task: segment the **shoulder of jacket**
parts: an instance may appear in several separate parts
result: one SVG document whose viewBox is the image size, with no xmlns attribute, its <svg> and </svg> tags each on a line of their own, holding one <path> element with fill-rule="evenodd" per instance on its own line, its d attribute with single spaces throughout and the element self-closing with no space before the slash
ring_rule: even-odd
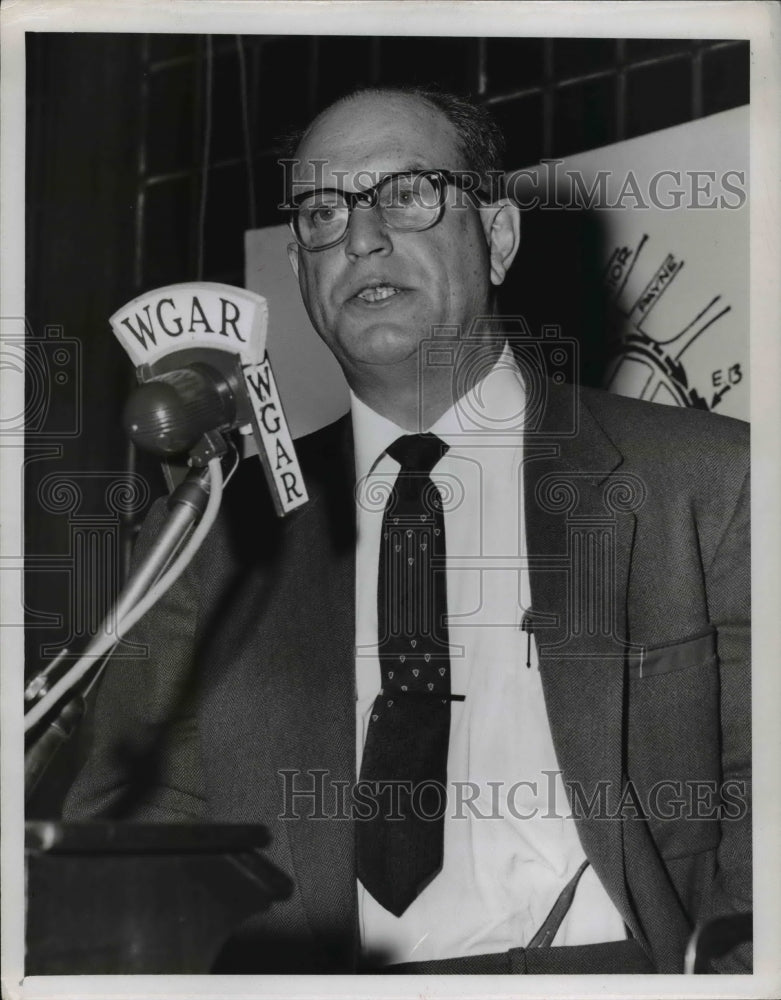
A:
<svg viewBox="0 0 781 1000">
<path fill-rule="evenodd" d="M 749 426 L 746 422 L 697 408 L 681 407 L 640 400 L 582 386 L 579 392 L 580 404 L 587 408 L 609 438 L 628 460 L 652 457 L 669 465 L 698 463 L 709 459 L 725 467 L 747 469 L 749 461 Z"/>
</svg>

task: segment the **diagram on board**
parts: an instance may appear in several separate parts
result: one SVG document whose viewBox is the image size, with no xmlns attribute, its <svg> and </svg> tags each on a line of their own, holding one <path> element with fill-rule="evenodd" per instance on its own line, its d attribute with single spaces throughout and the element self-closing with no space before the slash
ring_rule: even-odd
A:
<svg viewBox="0 0 781 1000">
<path fill-rule="evenodd" d="M 669 293 L 686 280 L 685 261 L 672 252 L 656 254 L 645 233 L 634 246 L 622 245 L 614 247 L 605 269 L 604 281 L 615 312 L 616 338 L 605 378 L 605 387 L 612 391 L 650 401 L 711 410 L 717 409 L 726 394 L 743 381 L 744 370 L 740 359 L 731 359 L 704 373 L 700 362 L 694 372 L 689 361 L 695 344 L 702 359 L 703 338 L 711 338 L 728 319 L 733 307 L 719 295 L 704 295 L 701 305 L 690 305 L 696 298 L 688 288 L 686 299 L 688 304 L 682 312 L 679 302 L 671 311 L 670 323 L 664 319 L 665 304 L 675 297 Z"/>
</svg>

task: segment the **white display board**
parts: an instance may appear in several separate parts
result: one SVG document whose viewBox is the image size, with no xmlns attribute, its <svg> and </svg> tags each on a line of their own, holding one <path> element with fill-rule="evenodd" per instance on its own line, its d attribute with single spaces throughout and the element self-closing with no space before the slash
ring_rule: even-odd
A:
<svg viewBox="0 0 781 1000">
<path fill-rule="evenodd" d="M 620 342 L 605 377 L 606 386 L 616 392 L 668 404 L 701 406 L 748 420 L 749 262 L 748 155 L 748 107 L 743 107 L 510 175 L 519 198 L 551 198 L 553 182 L 559 202 L 572 195 L 572 209 L 597 213 L 605 232 L 604 283 L 617 312 Z M 350 403 L 341 370 L 310 324 L 287 258 L 290 229 L 283 225 L 246 232 L 246 285 L 269 300 L 268 348 L 294 438 L 320 428 L 346 411 Z"/>
<path fill-rule="evenodd" d="M 749 338 L 749 208 L 748 204 L 749 108 L 745 106 L 573 157 L 556 165 L 558 198 L 582 192 L 591 197 L 604 229 L 608 254 L 604 264 L 605 287 L 616 310 L 621 343 L 605 375 L 605 385 L 615 392 L 663 403 L 700 406 L 747 420 L 749 416 L 748 366 Z M 534 170 L 550 176 L 551 166 Z"/>
</svg>

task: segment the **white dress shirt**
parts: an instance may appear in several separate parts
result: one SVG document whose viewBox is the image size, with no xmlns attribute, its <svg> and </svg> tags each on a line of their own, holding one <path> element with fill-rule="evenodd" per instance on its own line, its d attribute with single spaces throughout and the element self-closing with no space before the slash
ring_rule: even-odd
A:
<svg viewBox="0 0 781 1000">
<path fill-rule="evenodd" d="M 465 695 L 464 702 L 452 701 L 448 767 L 448 801 L 444 832 L 444 863 L 440 873 L 398 919 L 386 910 L 358 883 L 361 942 L 365 951 L 381 952 L 393 963 L 500 952 L 529 943 L 561 891 L 585 858 L 560 776 L 543 697 L 534 643 L 520 627 L 524 611 L 531 607 L 526 566 L 521 471 L 524 388 L 508 347 L 496 365 L 475 387 L 429 429 L 450 446 L 431 474 L 443 497 L 447 554 L 447 589 L 452 693 Z M 377 580 L 381 524 L 385 499 L 400 467 L 384 450 L 406 431 L 352 397 L 357 482 L 356 635 L 356 743 L 358 774 L 371 708 L 381 686 L 377 650 Z M 582 877 L 572 905 L 555 938 L 555 945 L 589 944 L 626 938 L 624 922 L 590 866 Z"/>
</svg>

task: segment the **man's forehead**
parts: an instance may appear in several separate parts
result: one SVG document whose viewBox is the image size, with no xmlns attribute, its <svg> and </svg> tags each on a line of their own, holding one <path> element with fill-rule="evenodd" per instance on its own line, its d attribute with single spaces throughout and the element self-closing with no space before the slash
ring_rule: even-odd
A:
<svg viewBox="0 0 781 1000">
<path fill-rule="evenodd" d="M 457 136 L 451 123 L 438 109 L 419 99 L 405 95 L 373 95 L 343 102 L 326 111 L 313 123 L 300 144 L 293 169 L 293 177 L 299 182 L 326 186 L 331 182 L 349 185 L 354 175 L 412 169 L 435 168 L 460 169 L 463 165 Z"/>
</svg>

